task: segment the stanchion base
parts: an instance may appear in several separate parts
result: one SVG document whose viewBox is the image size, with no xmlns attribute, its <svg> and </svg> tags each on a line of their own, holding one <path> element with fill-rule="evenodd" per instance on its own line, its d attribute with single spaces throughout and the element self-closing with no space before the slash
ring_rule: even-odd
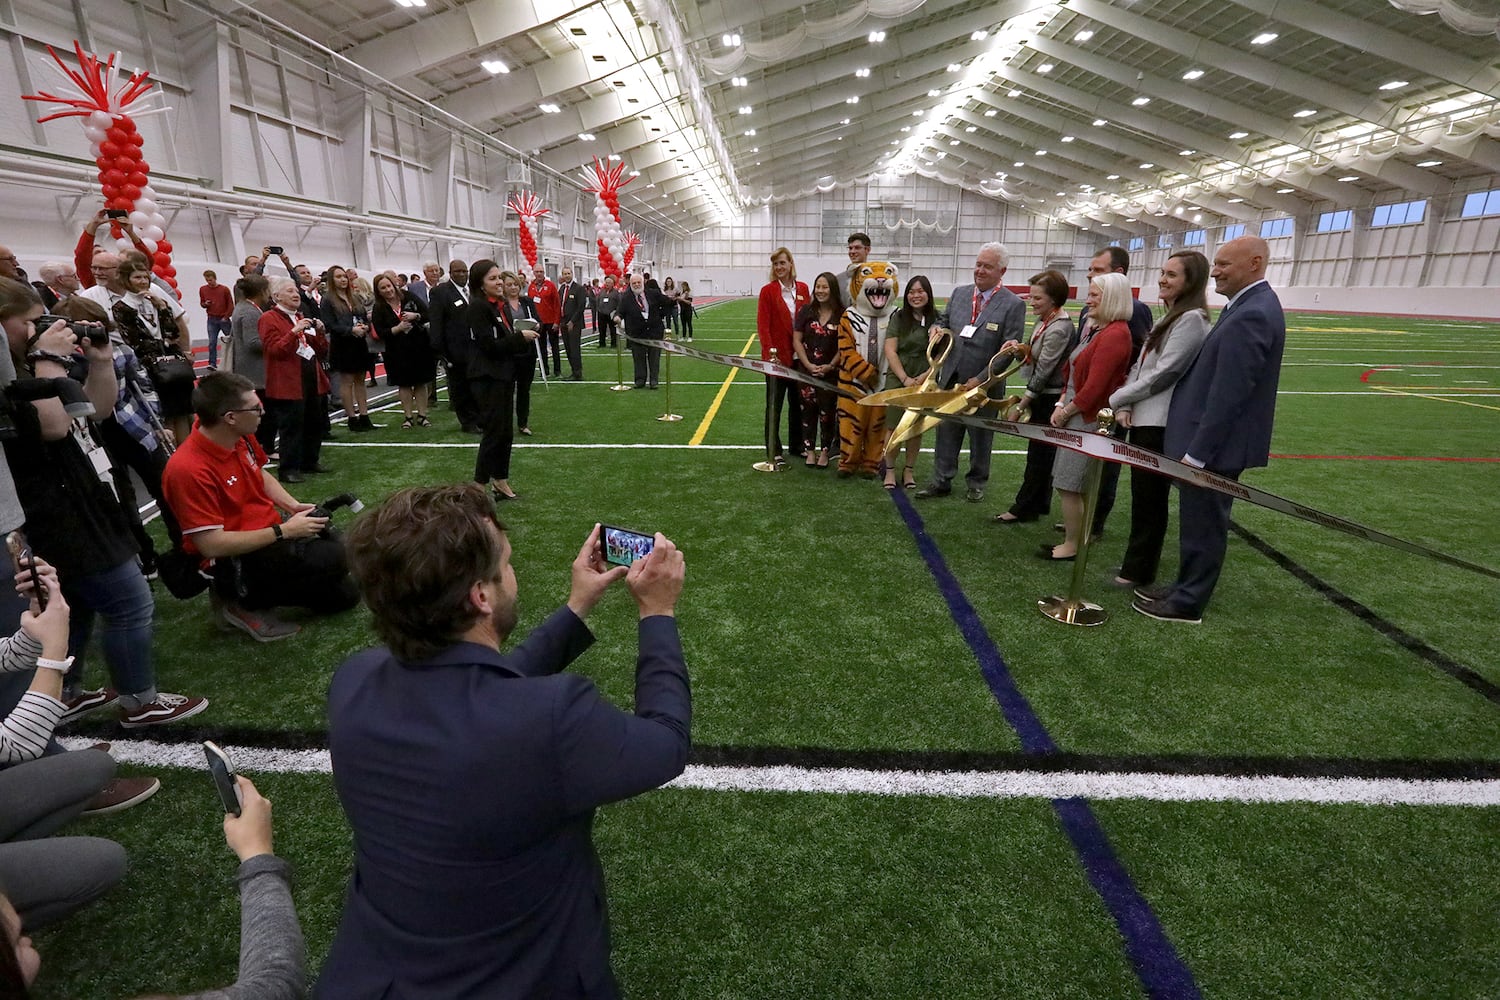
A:
<svg viewBox="0 0 1500 1000">
<path fill-rule="evenodd" d="M 633 385 L 621 383 L 609 387 L 610 391 L 614 391 L 618 392 L 623 391 L 629 391 L 633 389 Z"/>
<path fill-rule="evenodd" d="M 1080 626 L 1095 626 L 1103 624 L 1110 615 L 1100 606 L 1083 600 L 1073 601 L 1064 596 L 1052 596 L 1037 600 L 1038 610 L 1044 615 L 1061 623 Z"/>
<path fill-rule="evenodd" d="M 752 464 L 752 469 L 759 472 L 766 472 L 771 473 L 784 471 L 787 467 L 785 463 L 776 463 L 768 461 L 763 461 Z"/>
<path fill-rule="evenodd" d="M 680 421 L 684 418 L 682 415 L 673 413 L 665 413 L 655 418 L 660 422 L 673 422 Z"/>
</svg>

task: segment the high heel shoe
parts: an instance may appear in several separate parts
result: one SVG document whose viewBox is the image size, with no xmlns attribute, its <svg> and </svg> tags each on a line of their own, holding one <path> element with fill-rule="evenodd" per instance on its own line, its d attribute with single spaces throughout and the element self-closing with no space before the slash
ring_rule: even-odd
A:
<svg viewBox="0 0 1500 1000">
<path fill-rule="evenodd" d="M 491 492 L 493 499 L 498 502 L 513 501 L 519 499 L 519 494 L 513 491 L 508 493 L 503 491 L 497 486 L 491 485 Z"/>
</svg>

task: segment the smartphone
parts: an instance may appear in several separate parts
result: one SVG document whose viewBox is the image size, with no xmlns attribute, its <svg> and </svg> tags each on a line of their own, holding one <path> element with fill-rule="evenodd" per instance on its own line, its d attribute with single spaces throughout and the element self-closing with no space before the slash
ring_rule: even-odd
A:
<svg viewBox="0 0 1500 1000">
<path fill-rule="evenodd" d="M 615 526 L 601 525 L 601 542 L 606 562 L 614 565 L 629 566 L 639 559 L 645 558 L 654 549 L 654 537 Z"/>
<path fill-rule="evenodd" d="M 235 772 L 232 760 L 221 748 L 211 741 L 204 741 L 203 746 L 208 768 L 216 787 L 225 811 L 238 817 L 243 812 L 240 791 L 235 780 Z"/>
<path fill-rule="evenodd" d="M 279 256 L 283 255 L 285 251 L 284 247 L 278 246 L 271 246 L 267 248 L 269 255 Z"/>
<path fill-rule="evenodd" d="M 127 219 L 130 214 L 128 210 L 120 209 L 107 209 L 105 214 L 107 218 L 114 219 Z"/>
<path fill-rule="evenodd" d="M 48 592 L 40 577 L 33 560 L 33 554 L 23 534 L 19 531 L 12 531 L 6 535 L 6 544 L 14 567 L 19 571 L 25 563 L 40 609 L 45 610 L 48 602 Z"/>
</svg>

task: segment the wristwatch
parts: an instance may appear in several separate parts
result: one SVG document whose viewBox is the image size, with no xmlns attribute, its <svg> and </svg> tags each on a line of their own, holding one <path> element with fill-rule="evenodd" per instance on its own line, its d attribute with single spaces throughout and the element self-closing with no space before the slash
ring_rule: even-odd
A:
<svg viewBox="0 0 1500 1000">
<path fill-rule="evenodd" d="M 283 536 L 282 526 L 279 523 L 271 525 L 275 540 L 282 540 Z"/>
<path fill-rule="evenodd" d="M 38 656 L 36 662 L 36 666 L 41 669 L 55 670 L 61 673 L 67 673 L 70 669 L 74 661 L 74 657 L 68 656 L 61 660 L 56 660 Z"/>
</svg>

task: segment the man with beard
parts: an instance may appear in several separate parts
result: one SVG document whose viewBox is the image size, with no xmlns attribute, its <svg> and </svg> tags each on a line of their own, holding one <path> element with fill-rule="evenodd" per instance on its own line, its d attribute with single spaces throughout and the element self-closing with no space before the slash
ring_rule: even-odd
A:
<svg viewBox="0 0 1500 1000">
<path fill-rule="evenodd" d="M 627 568 L 607 565 L 597 524 L 573 561 L 570 598 L 509 654 L 499 650 L 517 623 L 517 586 L 508 539 L 482 486 L 470 485 L 405 488 L 356 522 L 347 539 L 351 566 L 385 646 L 359 653 L 339 667 L 329 689 L 329 743 L 337 793 L 354 834 L 356 860 L 341 922 L 315 993 L 319 997 L 614 997 L 602 868 L 590 839 L 595 808 L 656 788 L 683 772 L 690 743 L 690 695 L 673 609 L 684 580 L 684 557 L 659 533 L 652 552 Z M 613 706 L 585 676 L 563 671 L 594 639 L 583 620 L 611 585 L 622 578 L 639 608 L 634 715 Z"/>
</svg>

